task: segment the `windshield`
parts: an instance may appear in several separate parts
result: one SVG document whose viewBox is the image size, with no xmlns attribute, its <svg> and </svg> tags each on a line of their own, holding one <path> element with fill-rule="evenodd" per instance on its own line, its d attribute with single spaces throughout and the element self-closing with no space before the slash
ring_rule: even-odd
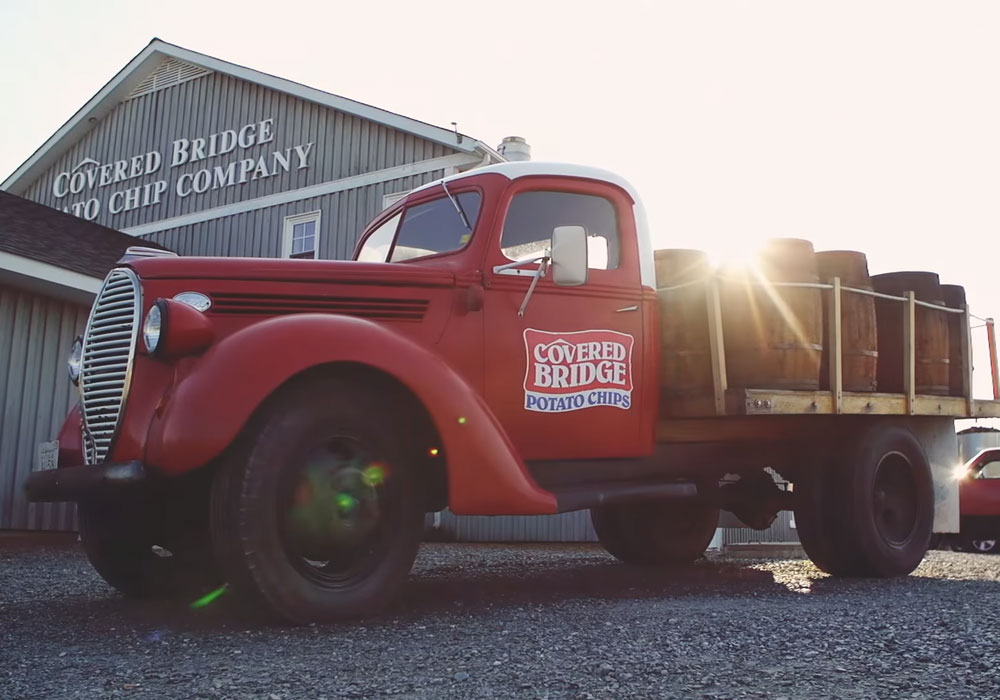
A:
<svg viewBox="0 0 1000 700">
<path fill-rule="evenodd" d="M 558 226 L 573 225 L 583 226 L 587 233 L 588 249 L 588 267 L 592 269 L 613 269 L 619 267 L 620 239 L 614 205 L 607 199 L 599 196 L 557 191 L 527 191 L 515 195 L 508 209 L 501 237 L 501 252 L 509 259 L 515 261 L 530 260 L 545 254 L 551 243 L 552 230 Z"/>
<path fill-rule="evenodd" d="M 472 233 L 451 200 L 446 196 L 439 199 L 410 207 L 385 222 L 369 236 L 358 255 L 358 261 L 379 262 L 395 262 L 448 252 L 463 248 L 471 240 Z M 481 196 L 478 192 L 462 192 L 454 197 L 468 221 L 470 227 L 474 230 L 480 210 Z"/>
</svg>

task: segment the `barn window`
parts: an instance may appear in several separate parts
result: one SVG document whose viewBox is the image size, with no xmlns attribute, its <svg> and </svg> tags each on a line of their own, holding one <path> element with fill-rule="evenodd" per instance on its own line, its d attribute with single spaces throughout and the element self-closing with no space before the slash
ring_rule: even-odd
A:
<svg viewBox="0 0 1000 700">
<path fill-rule="evenodd" d="M 284 224 L 282 258 L 315 259 L 317 255 L 319 227 L 321 211 L 316 211 L 285 217 Z"/>
</svg>

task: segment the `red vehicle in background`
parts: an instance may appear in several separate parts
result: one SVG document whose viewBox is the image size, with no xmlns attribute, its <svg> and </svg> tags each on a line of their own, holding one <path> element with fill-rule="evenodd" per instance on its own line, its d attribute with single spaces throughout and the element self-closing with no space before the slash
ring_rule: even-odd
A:
<svg viewBox="0 0 1000 700">
<path fill-rule="evenodd" d="M 960 534 L 948 536 L 952 546 L 965 551 L 988 553 L 998 553 L 1000 540 L 1000 448 L 987 448 L 980 452 L 962 466 L 960 473 Z"/>
</svg>

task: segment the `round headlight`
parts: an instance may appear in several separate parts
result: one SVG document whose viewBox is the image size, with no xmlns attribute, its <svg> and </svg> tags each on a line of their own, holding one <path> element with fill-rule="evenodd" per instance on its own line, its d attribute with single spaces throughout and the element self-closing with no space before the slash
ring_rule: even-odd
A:
<svg viewBox="0 0 1000 700">
<path fill-rule="evenodd" d="M 82 359 L 83 343 L 82 339 L 79 335 L 73 343 L 68 361 L 68 370 L 69 376 L 74 385 L 78 385 L 82 366 Z"/>
<path fill-rule="evenodd" d="M 150 353 L 155 352 L 160 340 L 163 321 L 163 314 L 161 308 L 160 303 L 155 303 L 150 309 L 146 316 L 143 326 L 143 337 L 146 349 Z"/>
</svg>

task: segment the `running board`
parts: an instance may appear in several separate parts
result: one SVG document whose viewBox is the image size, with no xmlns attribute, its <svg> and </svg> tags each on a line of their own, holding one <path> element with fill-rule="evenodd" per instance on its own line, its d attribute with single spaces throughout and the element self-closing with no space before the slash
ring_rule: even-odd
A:
<svg viewBox="0 0 1000 700">
<path fill-rule="evenodd" d="M 557 500 L 559 513 L 591 508 L 605 504 L 657 500 L 694 500 L 698 498 L 698 486 L 692 482 L 662 482 L 640 483 L 605 482 L 562 487 L 552 491 Z"/>
</svg>

